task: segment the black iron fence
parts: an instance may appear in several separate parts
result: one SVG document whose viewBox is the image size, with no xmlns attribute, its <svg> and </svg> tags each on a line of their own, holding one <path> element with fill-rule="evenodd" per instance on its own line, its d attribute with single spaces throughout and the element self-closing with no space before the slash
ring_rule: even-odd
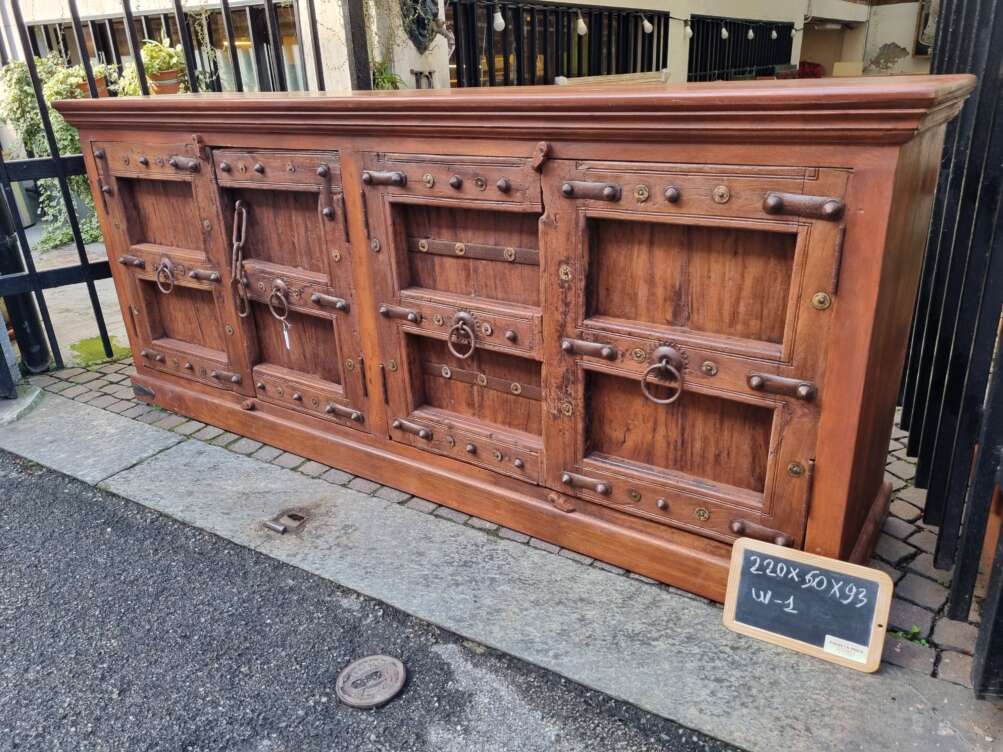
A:
<svg viewBox="0 0 1003 752">
<path fill-rule="evenodd" d="M 794 24 L 712 17 L 692 16 L 685 34 L 690 37 L 688 65 L 688 81 L 730 80 L 775 75 L 779 67 L 790 67 L 795 28 Z"/>
<path fill-rule="evenodd" d="M 1003 361 L 998 351 L 1003 300 L 1003 83 L 998 74 L 1003 64 L 1003 8 L 998 0 L 943 0 L 934 49 L 933 72 L 974 72 L 980 80 L 959 117 L 949 125 L 903 384 L 901 426 L 909 431 L 908 453 L 918 457 L 916 486 L 927 489 L 924 522 L 940 527 L 934 558 L 936 567 L 954 570 L 947 615 L 958 620 L 969 616 L 981 564 L 991 560 L 992 551 L 983 551 L 993 498 L 1003 480 Z M 977 693 L 1003 697 L 1003 542 L 1000 538 L 984 604 L 972 678 Z"/>
<path fill-rule="evenodd" d="M 120 76 L 131 75 L 141 95 L 152 91 L 142 58 L 143 39 L 163 40 L 182 47 L 187 90 L 284 90 L 307 87 L 302 27 L 306 24 L 312 44 L 315 88 L 325 88 L 313 0 L 305 0 L 306 19 L 299 19 L 297 5 L 266 0 L 234 11 L 227 0 L 220 0 L 219 7 L 185 11 L 180 0 L 173 0 L 173 13 L 133 14 L 130 0 L 122 0 L 120 16 L 82 21 L 76 0 L 67 0 L 69 18 L 64 21 L 26 25 L 19 0 L 10 0 L 14 32 L 23 52 L 26 80 L 38 114 L 37 133 L 25 159 L 7 160 L 0 151 L 0 288 L 24 367 L 32 373 L 63 366 L 64 360 L 46 298 L 46 291 L 82 283 L 86 288 L 100 342 L 106 357 L 112 357 L 113 349 L 95 283 L 111 276 L 108 260 L 90 260 L 79 212 L 88 199 L 77 190 L 85 171 L 80 154 L 62 154 L 38 66 L 79 66 L 83 76 L 79 96 L 115 96 L 115 89 L 94 72 L 99 63 Z M 75 248 L 77 263 L 39 271 L 17 200 L 25 185 L 33 187 L 48 180 L 55 203 L 49 209 L 65 215 L 71 245 Z M 355 27 L 361 17 L 361 0 L 349 0 L 347 17 Z M 356 88 L 369 88 L 368 59 L 362 70 L 354 70 Z M 16 57 L 0 37 L 0 61 L 5 67 Z"/>
<path fill-rule="evenodd" d="M 570 77 L 659 71 L 667 66 L 670 16 L 669 12 L 652 12 L 593 6 L 581 6 L 541 3 L 500 3 L 487 0 L 449 0 L 446 7 L 447 23 L 454 31 L 455 49 L 450 72 L 452 85 L 460 87 L 537 84 L 552 84 L 557 76 Z"/>
</svg>

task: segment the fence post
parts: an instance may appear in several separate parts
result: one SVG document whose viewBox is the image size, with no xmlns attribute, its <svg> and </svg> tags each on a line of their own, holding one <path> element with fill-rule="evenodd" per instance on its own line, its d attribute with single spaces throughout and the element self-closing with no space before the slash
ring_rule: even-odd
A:
<svg viewBox="0 0 1003 752">
<path fill-rule="evenodd" d="M 38 311 L 29 292 L 20 294 L 5 296 L 4 300 L 25 369 L 33 373 L 39 373 L 48 369 L 50 357 Z M 0 276 L 24 273 L 25 269 L 20 254 L 14 226 L 10 212 L 16 210 L 7 206 L 6 200 L 0 199 Z M 5 372 L 6 365 L 2 364 Z"/>
</svg>

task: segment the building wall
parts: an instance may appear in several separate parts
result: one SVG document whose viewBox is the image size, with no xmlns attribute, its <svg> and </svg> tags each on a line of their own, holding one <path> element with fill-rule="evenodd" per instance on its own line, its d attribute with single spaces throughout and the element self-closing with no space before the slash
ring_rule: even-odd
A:
<svg viewBox="0 0 1003 752">
<path fill-rule="evenodd" d="M 929 72 L 930 60 L 928 56 L 917 56 L 913 54 L 920 8 L 920 2 L 903 2 L 876 5 L 871 8 L 870 19 L 866 32 L 863 52 L 864 70 L 865 74 L 917 74 Z"/>
</svg>

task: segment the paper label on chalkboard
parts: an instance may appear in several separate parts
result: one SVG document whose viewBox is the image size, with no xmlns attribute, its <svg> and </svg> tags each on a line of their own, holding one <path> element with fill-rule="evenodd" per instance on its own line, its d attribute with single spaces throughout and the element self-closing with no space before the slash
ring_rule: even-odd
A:
<svg viewBox="0 0 1003 752">
<path fill-rule="evenodd" d="M 851 660 L 861 663 L 866 663 L 868 655 L 868 647 L 831 635 L 826 635 L 823 648 L 826 652 Z"/>
</svg>

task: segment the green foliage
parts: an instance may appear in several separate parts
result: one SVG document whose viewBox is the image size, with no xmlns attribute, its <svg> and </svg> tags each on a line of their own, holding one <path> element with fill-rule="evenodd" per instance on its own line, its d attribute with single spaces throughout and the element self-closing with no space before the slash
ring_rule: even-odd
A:
<svg viewBox="0 0 1003 752">
<path fill-rule="evenodd" d="M 928 639 L 920 637 L 920 628 L 916 625 L 912 625 L 908 632 L 905 632 L 898 630 L 890 632 L 891 636 L 897 639 L 913 642 L 925 647 L 929 646 Z"/>
<path fill-rule="evenodd" d="M 180 84 L 180 92 L 187 91 L 187 78 L 182 46 L 179 44 L 172 47 L 166 38 L 160 41 L 144 39 L 141 49 L 141 56 L 145 72 L 148 78 L 153 75 L 169 71 L 177 71 Z M 121 96 L 137 96 L 141 94 L 138 73 L 134 65 L 130 64 L 124 67 L 123 73 L 115 88 L 117 94 Z M 147 80 L 151 93 L 156 93 L 156 83 L 151 80 Z"/>
<path fill-rule="evenodd" d="M 47 156 L 51 153 L 26 64 L 22 61 L 13 61 L 2 69 L 4 91 L 0 106 L 0 114 L 13 129 L 27 149 L 37 157 Z M 51 106 L 52 102 L 62 99 L 86 97 L 81 87 L 87 80 L 82 66 L 66 66 L 62 58 L 54 53 L 44 58 L 36 58 L 35 62 L 40 80 L 44 82 L 42 89 L 57 147 L 62 155 L 80 154 L 79 134 Z M 73 238 L 68 215 L 57 180 L 49 178 L 38 181 L 40 210 L 44 218 L 45 230 L 39 242 L 39 250 L 46 250 L 70 243 Z M 93 202 L 86 175 L 68 177 L 70 189 L 76 203 L 87 217 L 79 223 L 84 242 L 98 242 L 102 238 L 94 212 Z M 105 66 L 95 66 L 94 73 L 96 78 L 103 75 L 110 80 L 110 70 Z"/>
<path fill-rule="evenodd" d="M 394 72 L 390 61 L 372 61 L 371 65 L 373 85 L 373 88 L 377 90 L 399 90 L 404 84 L 404 80 Z"/>
</svg>

